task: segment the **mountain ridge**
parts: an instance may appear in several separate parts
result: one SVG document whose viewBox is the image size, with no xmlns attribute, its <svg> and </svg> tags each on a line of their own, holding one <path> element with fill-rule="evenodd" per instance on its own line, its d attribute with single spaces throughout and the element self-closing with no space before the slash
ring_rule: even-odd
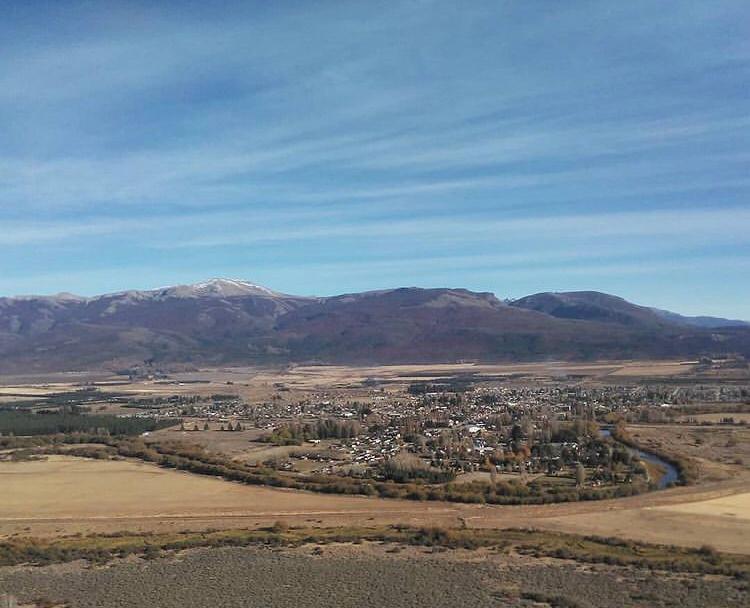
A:
<svg viewBox="0 0 750 608">
<path fill-rule="evenodd" d="M 458 360 L 515 361 L 554 357 L 574 359 L 615 358 L 664 358 L 726 351 L 750 356 L 750 325 L 735 325 L 729 319 L 700 320 L 631 303 L 619 297 L 598 292 L 544 292 L 505 302 L 491 293 L 455 288 L 427 288 L 406 287 L 322 297 L 294 296 L 238 279 L 213 279 L 199 283 L 148 290 L 134 290 L 83 298 L 69 295 L 9 298 L 0 298 L 0 371 L 84 369 L 94 367 L 120 368 L 146 361 L 159 365 L 282 364 L 291 362 L 366 363 L 449 362 Z"/>
<path fill-rule="evenodd" d="M 351 292 L 329 296 L 309 296 L 295 295 L 276 291 L 262 285 L 242 279 L 223 277 L 217 277 L 191 284 L 177 284 L 154 288 L 122 290 L 98 294 L 91 296 L 83 296 L 69 292 L 62 292 L 54 294 L 29 294 L 0 296 L 0 302 L 15 300 L 89 301 L 131 294 L 178 297 L 196 297 L 205 296 L 228 297 L 240 297 L 246 295 L 264 295 L 268 297 L 320 300 L 393 292 L 399 290 L 443 290 L 493 296 L 498 297 L 493 292 L 476 292 L 463 288 L 428 288 L 412 286 L 388 288 L 358 292 Z M 541 292 L 518 298 L 507 298 L 500 301 L 512 306 L 521 306 L 523 301 L 542 296 L 551 296 L 565 298 L 575 298 L 583 296 L 603 297 L 651 312 L 662 318 L 691 325 L 706 327 L 713 327 L 712 323 L 716 323 L 715 327 L 733 326 L 737 325 L 750 326 L 750 320 L 731 319 L 712 315 L 686 315 L 657 307 L 634 304 L 619 296 L 592 290 L 579 290 L 581 291 Z M 227 286 L 236 288 L 235 293 L 227 293 Z"/>
</svg>

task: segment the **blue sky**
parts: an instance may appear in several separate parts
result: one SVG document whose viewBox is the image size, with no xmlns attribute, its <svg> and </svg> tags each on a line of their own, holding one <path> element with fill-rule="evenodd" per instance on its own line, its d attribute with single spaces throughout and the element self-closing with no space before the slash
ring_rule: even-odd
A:
<svg viewBox="0 0 750 608">
<path fill-rule="evenodd" d="M 707 313 L 750 319 L 750 8 L 746 2 L 378 2 L 0 2 L 0 294 L 75 292 L 83 295 L 196 281 L 215 276 L 241 277 L 285 292 L 320 295 L 398 286 L 460 286 L 512 298 L 543 290 L 597 289 L 684 313 Z"/>
</svg>

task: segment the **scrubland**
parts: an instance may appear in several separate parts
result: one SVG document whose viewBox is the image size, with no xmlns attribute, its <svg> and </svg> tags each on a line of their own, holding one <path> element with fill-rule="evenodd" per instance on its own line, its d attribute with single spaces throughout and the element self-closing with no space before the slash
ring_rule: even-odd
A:
<svg viewBox="0 0 750 608">
<path fill-rule="evenodd" d="M 568 608 L 678 606 L 685 608 L 720 606 L 727 608 L 746 606 L 749 598 L 747 582 L 736 577 L 656 571 L 646 568 L 540 557 L 503 551 L 406 547 L 390 543 L 384 545 L 367 543 L 360 545 L 304 545 L 298 548 L 244 547 L 192 550 L 173 556 L 152 559 L 128 558 L 108 567 L 88 566 L 82 562 L 42 567 L 19 567 L 0 570 L 0 586 L 22 599 L 45 598 L 51 601 L 64 601 L 77 608 L 141 607 L 182 608 L 187 606 L 248 607 L 340 607 L 365 608 L 386 606 L 485 607 L 564 607 Z"/>
</svg>

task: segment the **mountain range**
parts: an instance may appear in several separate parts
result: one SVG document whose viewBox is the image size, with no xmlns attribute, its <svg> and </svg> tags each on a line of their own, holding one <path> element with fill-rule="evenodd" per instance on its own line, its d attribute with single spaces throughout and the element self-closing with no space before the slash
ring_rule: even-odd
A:
<svg viewBox="0 0 750 608">
<path fill-rule="evenodd" d="M 621 298 L 598 292 L 541 293 L 514 300 L 500 300 L 494 294 L 457 289 L 400 288 L 327 297 L 307 297 L 284 294 L 241 280 L 215 279 L 201 283 L 142 291 L 128 291 L 87 298 L 70 294 L 0 298 L 0 372 L 8 373 L 106 368 L 121 369 L 145 364 L 168 368 L 180 365 L 283 364 L 293 362 L 353 364 L 568 359 L 665 358 L 734 353 L 750 357 L 750 323 L 711 317 L 687 317 L 666 311 L 635 305 Z"/>
</svg>

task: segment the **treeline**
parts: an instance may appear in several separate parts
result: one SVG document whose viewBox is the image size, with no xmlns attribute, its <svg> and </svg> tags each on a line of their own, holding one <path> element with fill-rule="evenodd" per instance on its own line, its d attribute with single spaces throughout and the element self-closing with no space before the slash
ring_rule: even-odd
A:
<svg viewBox="0 0 750 608">
<path fill-rule="evenodd" d="M 44 399 L 40 399 L 36 404 L 49 406 L 84 405 L 92 402 L 113 401 L 127 396 L 127 393 L 104 391 L 99 390 L 97 387 L 85 387 L 74 391 L 55 393 L 45 395 Z"/>
<path fill-rule="evenodd" d="M 473 386 L 473 378 L 468 378 L 453 377 L 447 378 L 440 382 L 412 382 L 407 388 L 408 393 L 415 396 L 420 396 L 432 393 L 440 394 L 440 398 L 445 401 L 462 402 L 460 398 L 456 401 L 456 397 L 458 393 L 464 393 L 469 391 Z M 446 395 L 445 393 L 452 393 L 456 394 L 455 396 Z"/>
<path fill-rule="evenodd" d="M 136 435 L 172 425 L 179 421 L 170 420 L 166 421 L 143 417 L 119 417 L 111 415 L 89 415 L 65 412 L 32 413 L 25 411 L 1 411 L 0 416 L 0 435 L 46 435 L 76 433 L 86 433 L 120 435 Z"/>
<path fill-rule="evenodd" d="M 358 421 L 343 421 L 331 418 L 317 421 L 317 423 L 289 423 L 276 428 L 272 433 L 263 437 L 262 441 L 273 443 L 277 445 L 300 445 L 306 441 L 321 439 L 347 439 L 355 437 L 361 432 L 361 427 Z"/>
<path fill-rule="evenodd" d="M 422 480 L 428 483 L 443 483 L 451 481 L 456 478 L 454 472 L 433 467 L 416 456 L 407 452 L 402 452 L 384 462 L 380 467 L 380 471 L 384 478 L 390 480 L 400 483 L 405 483 L 417 480 Z"/>
<path fill-rule="evenodd" d="M 379 496 L 389 498 L 498 504 L 538 504 L 584 500 L 592 500 L 628 496 L 648 491 L 652 487 L 645 483 L 624 484 L 616 487 L 600 488 L 565 488 L 540 484 L 474 482 L 470 483 L 448 483 L 440 485 L 431 485 L 423 479 L 413 479 L 407 482 L 359 478 L 329 474 L 285 475 L 264 467 L 254 467 L 233 461 L 220 455 L 212 454 L 194 446 L 177 443 L 146 445 L 143 441 L 137 439 L 115 442 L 121 456 L 141 458 L 168 467 L 222 477 L 229 480 L 256 485 L 265 485 L 325 493 Z"/>
</svg>

